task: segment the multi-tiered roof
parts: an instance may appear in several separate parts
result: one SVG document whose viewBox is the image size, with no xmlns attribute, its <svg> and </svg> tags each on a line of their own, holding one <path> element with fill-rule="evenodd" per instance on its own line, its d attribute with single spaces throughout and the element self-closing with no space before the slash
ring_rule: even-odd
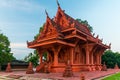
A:
<svg viewBox="0 0 120 80">
<path fill-rule="evenodd" d="M 109 46 L 108 46 L 102 43 L 102 39 L 101 41 L 98 37 L 99 36 L 95 37 L 93 36 L 87 26 L 83 24 L 66 14 L 64 10 L 62 10 L 59 4 L 58 2 L 58 9 L 55 17 L 52 19 L 49 17 L 47 11 L 46 14 L 47 16 L 45 24 L 43 27 L 43 31 L 41 32 L 40 33 L 37 39 L 31 42 L 26 42 L 28 43 L 28 47 L 30 48 L 34 48 L 36 49 L 38 47 L 44 48 L 45 46 L 49 46 L 55 44 L 66 45 L 71 47 L 75 47 L 75 44 L 76 40 L 81 40 L 81 44 L 84 43 L 89 42 L 87 43 L 92 43 L 96 44 L 101 47 L 105 48 L 106 49 L 111 47 Z"/>
</svg>

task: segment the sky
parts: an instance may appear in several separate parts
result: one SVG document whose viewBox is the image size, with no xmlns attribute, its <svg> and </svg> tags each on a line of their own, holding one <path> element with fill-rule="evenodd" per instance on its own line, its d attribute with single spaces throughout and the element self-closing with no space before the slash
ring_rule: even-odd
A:
<svg viewBox="0 0 120 80">
<path fill-rule="evenodd" d="M 31 49 L 27 48 L 26 40 L 27 41 L 31 41 L 33 40 L 35 35 L 39 32 L 39 29 L 46 20 L 46 16 L 45 11 L 46 9 L 49 15 L 51 19 L 52 18 L 56 15 L 57 7 L 56 0 L 0 0 L 0 31 L 4 34 L 9 38 L 10 42 L 11 51 L 17 59 L 22 59 L 30 53 L 33 52 L 33 49 Z M 120 52 L 120 28 L 120 5 L 120 0 L 58 0 L 62 9 L 65 10 L 65 14 L 66 13 L 75 19 L 78 18 L 79 18 L 83 20 L 87 20 L 89 24 L 93 27 L 93 33 L 95 33 L 95 36 L 99 35 L 99 39 L 103 39 L 103 43 L 107 44 L 111 43 L 111 50 L 115 51 L 116 52 Z"/>
</svg>

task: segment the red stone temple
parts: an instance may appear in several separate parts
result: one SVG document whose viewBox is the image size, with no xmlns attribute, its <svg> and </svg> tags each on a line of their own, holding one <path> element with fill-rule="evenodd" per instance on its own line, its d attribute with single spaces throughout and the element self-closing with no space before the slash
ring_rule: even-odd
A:
<svg viewBox="0 0 120 80">
<path fill-rule="evenodd" d="M 66 65 L 67 61 L 70 61 L 71 66 L 73 71 L 77 71 L 90 70 L 88 71 L 95 70 L 101 70 L 101 57 L 105 50 L 110 48 L 110 45 L 108 46 L 102 43 L 102 40 L 98 38 L 98 36 L 96 37 L 92 34 L 91 33 L 87 26 L 79 22 L 67 14 L 66 14 L 64 10 L 62 10 L 58 2 L 58 9 L 55 17 L 52 19 L 49 17 L 47 11 L 46 14 L 47 16 L 45 24 L 43 27 L 43 31 L 41 32 L 40 33 L 36 40 L 34 40 L 31 42 L 27 42 L 28 48 L 32 48 L 37 50 L 40 57 L 40 64 L 36 69 L 38 72 L 41 68 L 42 70 L 44 65 L 45 66 L 43 63 L 43 53 L 46 52 L 47 52 L 47 61 L 49 61 L 49 71 L 52 72 L 64 72 Z"/>
</svg>

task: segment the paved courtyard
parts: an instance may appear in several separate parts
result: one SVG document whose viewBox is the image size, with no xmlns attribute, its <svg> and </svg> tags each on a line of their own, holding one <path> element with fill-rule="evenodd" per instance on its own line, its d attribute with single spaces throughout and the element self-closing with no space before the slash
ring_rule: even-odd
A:
<svg viewBox="0 0 120 80">
<path fill-rule="evenodd" d="M 85 80 L 93 80 L 97 78 L 98 78 L 112 74 L 119 72 L 120 72 L 120 69 L 110 69 L 107 71 L 98 71 L 86 72 L 74 72 L 74 76 L 72 77 L 67 77 L 69 78 L 62 77 L 62 73 L 48 73 L 50 74 L 42 73 L 38 73 L 30 74 L 26 74 L 25 71 L 16 71 L 9 73 L 4 72 L 0 72 L 0 80 L 80 80 L 80 74 L 83 73 L 85 76 Z M 96 80 L 101 80 L 99 79 L 98 79 Z"/>
</svg>

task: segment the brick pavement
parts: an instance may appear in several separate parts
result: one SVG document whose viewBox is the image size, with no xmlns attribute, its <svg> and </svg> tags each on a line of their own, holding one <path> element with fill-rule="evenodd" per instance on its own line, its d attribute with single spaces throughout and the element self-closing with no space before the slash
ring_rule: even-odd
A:
<svg viewBox="0 0 120 80">
<path fill-rule="evenodd" d="M 85 80 L 90 80 L 105 76 L 116 73 L 116 72 L 120 72 L 120 69 L 110 69 L 107 71 L 97 71 L 85 72 L 76 72 L 72 73 L 75 75 L 72 77 L 67 77 L 69 78 L 62 77 L 62 73 L 48 73 L 50 74 L 42 73 L 28 74 L 26 74 L 26 71 L 14 71 L 10 73 L 2 72 L 0 72 L 0 80 L 5 80 L 3 79 L 8 80 L 34 80 L 32 79 L 37 80 L 80 80 L 80 74 L 83 73 L 85 76 Z M 9 75 L 19 75 L 23 76 L 18 79 L 14 79 L 7 77 L 5 77 Z"/>
</svg>

